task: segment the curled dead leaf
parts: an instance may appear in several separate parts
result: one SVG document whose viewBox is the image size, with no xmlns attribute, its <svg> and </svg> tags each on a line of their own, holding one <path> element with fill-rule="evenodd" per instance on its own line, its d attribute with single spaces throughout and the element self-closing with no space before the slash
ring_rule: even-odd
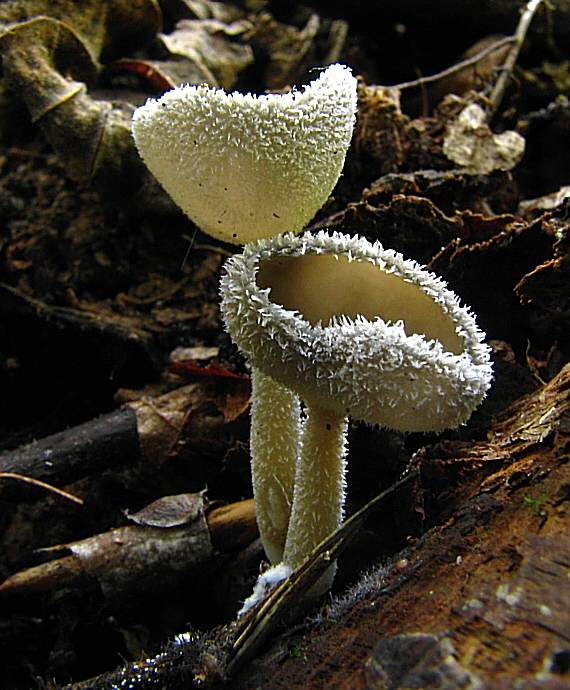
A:
<svg viewBox="0 0 570 690">
<path fill-rule="evenodd" d="M 190 63 L 195 65 L 195 69 L 203 74 L 202 81 L 229 89 L 235 82 L 240 72 L 253 63 L 254 56 L 251 46 L 239 43 L 238 38 L 251 28 L 249 22 L 242 20 L 228 24 L 212 19 L 203 20 L 182 20 L 170 34 L 161 34 L 159 40 L 170 56 L 186 58 Z"/>
<path fill-rule="evenodd" d="M 66 25 L 67 29 L 72 30 L 88 52 L 93 62 L 98 64 L 99 58 L 105 60 L 146 44 L 151 40 L 161 28 L 162 14 L 157 0 L 141 0 L 134 2 L 127 0 L 83 0 L 79 3 L 74 0 L 20 0 L 0 3 L 0 26 L 26 22 L 35 18 L 48 18 Z M 22 49 L 32 48 L 34 44 L 23 44 Z"/>
<path fill-rule="evenodd" d="M 462 110 L 457 119 L 449 124 L 443 144 L 443 153 L 452 161 L 465 171 L 476 174 L 486 174 L 496 170 L 510 170 L 518 164 L 524 154 L 525 144 L 524 138 L 514 131 L 506 131 L 500 134 L 494 134 L 486 123 L 486 115 L 484 111 L 479 105 L 471 103 Z"/>
<path fill-rule="evenodd" d="M 133 106 L 127 102 L 96 100 L 88 94 L 87 87 L 96 76 L 96 67 L 83 43 L 66 24 L 48 17 L 40 17 L 17 24 L 0 34 L 0 53 L 5 84 L 23 100 L 31 115 L 32 120 L 38 124 L 74 179 L 91 183 L 109 202 L 119 201 L 124 204 L 141 186 L 148 175 L 133 146 L 130 129 Z"/>
<path fill-rule="evenodd" d="M 36 122 L 55 108 L 78 95 L 86 92 L 86 85 L 94 80 L 96 75 L 96 65 L 82 42 L 74 31 L 60 21 L 47 17 L 41 17 L 15 24 L 0 34 L 0 50 L 4 79 L 7 86 L 23 98 L 30 113 L 32 121 Z"/>
<path fill-rule="evenodd" d="M 198 517 L 203 508 L 203 498 L 201 494 L 179 494 L 159 498 L 135 513 L 125 512 L 126 517 L 132 522 L 140 526 L 167 528 L 176 527 L 190 523 Z"/>
</svg>

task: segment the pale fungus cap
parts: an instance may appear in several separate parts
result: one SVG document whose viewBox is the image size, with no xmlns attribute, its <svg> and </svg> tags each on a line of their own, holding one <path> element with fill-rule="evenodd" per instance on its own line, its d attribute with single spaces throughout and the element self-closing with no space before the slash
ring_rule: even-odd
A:
<svg viewBox="0 0 570 690">
<path fill-rule="evenodd" d="M 306 402 L 334 413 L 404 431 L 437 431 L 463 424 L 486 395 L 492 379 L 490 352 L 473 317 L 441 279 L 397 253 L 357 237 L 322 232 L 297 236 L 290 233 L 246 246 L 243 253 L 228 260 L 221 283 L 222 313 L 227 329 L 250 363 L 297 393 Z"/>
<path fill-rule="evenodd" d="M 352 134 L 356 110 L 356 80 L 347 67 L 335 63 L 325 70 L 303 90 L 280 95 L 259 95 L 230 93 L 203 85 L 174 88 L 156 100 L 150 99 L 134 113 L 132 129 L 137 148 L 145 163 L 171 197 L 204 232 L 223 241 L 241 244 L 287 231 L 299 232 L 326 201 L 340 175 Z"/>
</svg>

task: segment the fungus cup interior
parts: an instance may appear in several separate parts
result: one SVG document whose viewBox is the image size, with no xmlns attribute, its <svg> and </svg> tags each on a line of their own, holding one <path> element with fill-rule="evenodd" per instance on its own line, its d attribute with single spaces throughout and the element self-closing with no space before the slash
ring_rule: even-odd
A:
<svg viewBox="0 0 570 690">
<path fill-rule="evenodd" d="M 261 288 L 269 288 L 272 301 L 289 310 L 298 311 L 312 326 L 320 322 L 325 326 L 329 325 L 332 318 L 344 316 L 354 320 L 359 314 L 370 321 L 378 317 L 387 322 L 402 321 L 407 335 L 422 334 L 429 340 L 440 340 L 446 351 L 460 355 L 464 348 L 462 340 L 456 332 L 454 323 L 438 304 L 413 283 L 370 262 L 349 259 L 343 256 L 325 255 L 304 255 L 297 257 L 276 257 L 260 262 L 256 283 Z"/>
</svg>

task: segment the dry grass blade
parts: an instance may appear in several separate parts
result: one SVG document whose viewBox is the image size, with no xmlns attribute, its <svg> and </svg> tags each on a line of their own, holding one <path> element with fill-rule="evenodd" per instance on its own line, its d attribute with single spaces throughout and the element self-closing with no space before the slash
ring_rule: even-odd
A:
<svg viewBox="0 0 570 690">
<path fill-rule="evenodd" d="M 83 500 L 69 493 L 37 479 L 11 472 L 0 472 L 0 479 L 12 479 L 23 482 L 28 483 L 53 493 L 79 505 L 85 504 Z"/>
</svg>

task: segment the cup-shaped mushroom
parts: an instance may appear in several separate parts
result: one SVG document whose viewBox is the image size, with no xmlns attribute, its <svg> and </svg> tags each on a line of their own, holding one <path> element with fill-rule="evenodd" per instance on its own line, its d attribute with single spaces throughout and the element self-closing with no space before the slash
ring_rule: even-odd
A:
<svg viewBox="0 0 570 690">
<path fill-rule="evenodd" d="M 303 90 L 280 94 L 256 95 L 232 93 L 202 85 L 177 87 L 159 98 L 149 100 L 135 111 L 132 128 L 136 146 L 147 166 L 175 202 L 205 233 L 224 241 L 239 244 L 287 231 L 297 232 L 305 226 L 327 199 L 340 175 L 352 134 L 356 110 L 356 80 L 347 67 L 335 63 L 325 70 Z"/>
<path fill-rule="evenodd" d="M 296 470 L 293 503 L 284 551 L 284 563 L 293 568 L 341 522 L 344 496 L 344 453 L 347 416 L 402 431 L 438 431 L 463 424 L 486 395 L 492 379 L 490 352 L 472 315 L 440 278 L 397 253 L 360 238 L 321 232 L 299 236 L 288 234 L 252 243 L 227 262 L 221 283 L 222 313 L 228 331 L 253 368 L 297 394 L 306 406 L 306 417 Z M 266 446 L 272 447 L 269 434 Z"/>
<path fill-rule="evenodd" d="M 397 253 L 360 238 L 321 232 L 297 236 L 289 234 L 251 244 L 227 262 L 221 283 L 222 313 L 229 334 L 252 364 L 298 394 L 305 403 L 317 405 L 332 413 L 403 431 L 438 431 L 463 424 L 486 395 L 492 376 L 489 350 L 472 314 L 437 276 Z"/>
</svg>

